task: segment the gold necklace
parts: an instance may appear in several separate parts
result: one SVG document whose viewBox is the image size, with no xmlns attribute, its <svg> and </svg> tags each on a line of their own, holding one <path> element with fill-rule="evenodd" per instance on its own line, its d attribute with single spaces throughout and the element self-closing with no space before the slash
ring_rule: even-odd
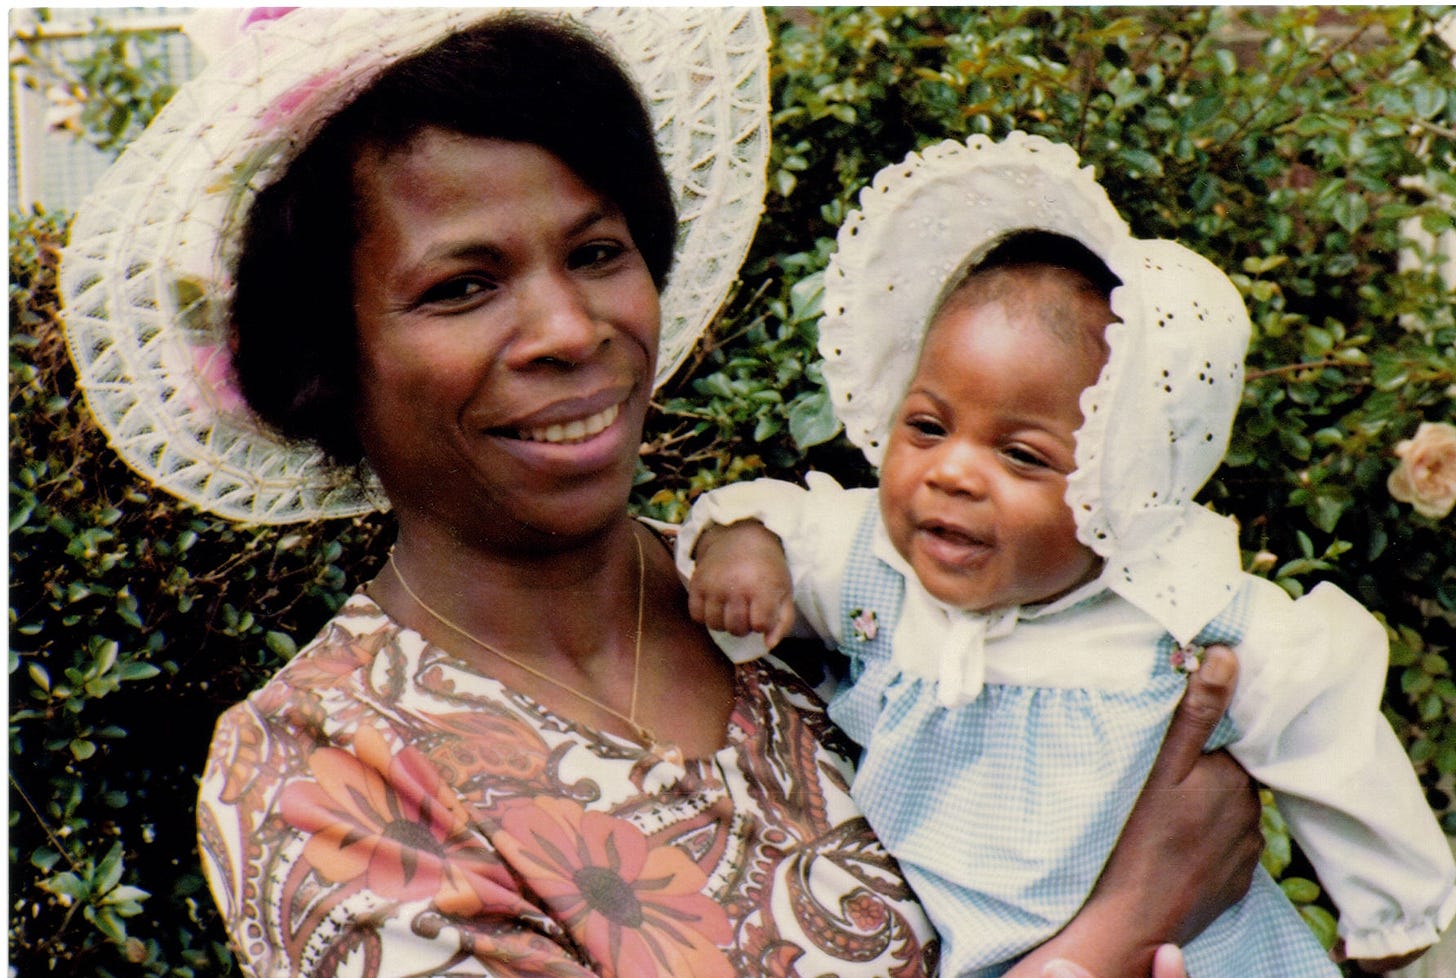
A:
<svg viewBox="0 0 1456 978">
<path fill-rule="evenodd" d="M 427 614 L 444 627 L 534 677 L 561 689 L 626 723 L 638 738 L 650 746 L 658 744 L 655 735 L 636 720 L 642 643 L 645 584 L 645 562 L 640 536 L 633 530 L 633 537 L 636 547 L 639 574 L 636 629 L 631 694 L 628 712 L 624 713 L 602 701 L 555 678 L 480 639 L 466 629 L 447 618 L 422 599 L 412 588 L 396 563 L 393 548 L 389 552 L 388 563 L 393 574 L 410 598 Z"/>
</svg>

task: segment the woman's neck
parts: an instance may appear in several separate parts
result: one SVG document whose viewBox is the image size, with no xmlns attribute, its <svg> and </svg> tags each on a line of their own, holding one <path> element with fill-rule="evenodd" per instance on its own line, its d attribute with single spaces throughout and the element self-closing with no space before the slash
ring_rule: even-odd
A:
<svg viewBox="0 0 1456 978">
<path fill-rule="evenodd" d="M 533 540 L 528 532 L 513 538 L 466 542 L 428 522 L 402 521 L 392 556 L 397 573 L 386 567 L 370 588 L 391 615 L 429 636 L 438 634 L 429 621 L 438 615 L 487 645 L 497 646 L 522 659 L 546 663 L 566 657 L 581 662 L 613 650 L 613 636 L 636 627 L 621 625 L 635 614 L 639 578 L 633 532 L 642 532 L 625 513 L 620 521 L 595 534 L 567 542 L 552 538 Z"/>
<path fill-rule="evenodd" d="M 688 757 L 703 757 L 722 747 L 732 704 L 732 668 L 688 614 L 686 597 L 670 555 L 648 530 L 624 513 L 620 521 L 566 547 L 557 539 L 534 546 L 464 546 L 457 539 L 403 523 L 393 558 L 398 574 L 388 565 L 368 588 L 373 598 L 396 620 L 476 669 L 537 700 L 557 713 L 630 738 L 678 747 Z"/>
</svg>

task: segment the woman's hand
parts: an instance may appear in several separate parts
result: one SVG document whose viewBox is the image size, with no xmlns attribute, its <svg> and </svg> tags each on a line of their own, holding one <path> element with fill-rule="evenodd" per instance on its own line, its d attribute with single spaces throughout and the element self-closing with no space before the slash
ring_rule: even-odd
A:
<svg viewBox="0 0 1456 978">
<path fill-rule="evenodd" d="M 1260 827 L 1261 806 L 1252 780 L 1226 752 L 1203 754 L 1203 747 L 1227 709 L 1237 683 L 1237 658 L 1227 647 L 1210 646 L 1203 665 L 1192 677 L 1143 789 L 1088 903 L 1104 897 L 1126 905 L 1125 913 L 1149 916 L 1161 925 L 1151 936 L 1151 944 L 1186 943 L 1246 893 L 1265 844 Z"/>
<path fill-rule="evenodd" d="M 1057 958 L 1072 959 L 1097 978 L 1115 978 L 1152 973 L 1158 978 L 1181 978 L 1181 965 L 1172 963 L 1173 952 L 1158 950 L 1166 942 L 1186 943 L 1246 893 L 1264 844 L 1259 825 L 1261 808 L 1251 779 L 1225 751 L 1206 755 L 1201 750 L 1227 708 L 1237 682 L 1237 659 L 1227 647 L 1210 647 L 1202 667 L 1192 676 L 1144 787 L 1094 890 L 1075 918 L 1060 933 L 1030 954 L 1010 973 L 1018 978 L 1037 976 Z"/>
<path fill-rule="evenodd" d="M 1155 954 L 1150 978 L 1188 978 L 1182 954 L 1177 945 L 1162 945 Z M 1101 978 L 1073 962 L 1059 959 L 1046 963 L 1041 973 L 1041 978 Z"/>
</svg>

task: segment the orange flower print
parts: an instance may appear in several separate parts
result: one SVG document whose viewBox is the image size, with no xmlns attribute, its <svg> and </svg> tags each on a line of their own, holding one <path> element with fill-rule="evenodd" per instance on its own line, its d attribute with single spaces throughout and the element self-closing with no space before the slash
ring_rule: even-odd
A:
<svg viewBox="0 0 1456 978">
<path fill-rule="evenodd" d="M 514 800 L 506 807 L 495 842 L 498 849 L 584 949 L 597 960 L 603 976 L 731 978 L 735 971 L 720 946 L 731 940 L 731 928 L 725 909 L 702 892 L 707 877 L 684 852 L 670 845 L 655 845 L 632 823 L 600 812 L 588 811 L 568 799 L 538 797 Z"/>
<path fill-rule="evenodd" d="M 283 819 L 310 836 L 302 856 L 324 878 L 335 884 L 358 880 L 381 897 L 405 902 L 428 897 L 444 914 L 469 915 L 490 907 L 513 906 L 518 902 L 509 875 L 495 854 L 471 828 L 468 813 L 426 759 L 412 747 L 391 756 L 382 734 L 368 726 L 357 729 L 352 753 L 332 746 L 315 750 L 308 759 L 313 781 L 295 781 L 284 789 L 279 802 Z"/>
<path fill-rule="evenodd" d="M 884 927 L 888 921 L 889 914 L 882 900 L 867 890 L 859 889 L 841 900 L 841 907 L 847 917 L 856 927 L 865 932 L 874 932 Z"/>
</svg>

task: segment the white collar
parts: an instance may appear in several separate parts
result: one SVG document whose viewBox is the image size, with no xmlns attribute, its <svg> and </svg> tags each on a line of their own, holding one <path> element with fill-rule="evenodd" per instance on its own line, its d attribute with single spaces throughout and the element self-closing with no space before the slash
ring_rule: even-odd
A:
<svg viewBox="0 0 1456 978">
<path fill-rule="evenodd" d="M 1147 565 L 1129 569 L 1123 562 L 1109 562 L 1098 577 L 1049 602 L 976 613 L 954 607 L 932 596 L 890 541 L 883 519 L 877 519 L 871 543 L 872 554 L 905 578 L 904 596 L 892 641 L 892 661 L 901 671 L 934 683 L 937 704 L 949 708 L 972 702 L 984 687 L 986 663 L 985 642 L 1012 634 L 1019 622 L 1058 614 L 1108 591 L 1115 592 L 1158 622 L 1181 643 L 1187 643 L 1232 599 L 1239 574 L 1237 529 L 1231 520 L 1192 505 L 1185 510 L 1182 530 L 1160 546 L 1142 550 Z"/>
</svg>

